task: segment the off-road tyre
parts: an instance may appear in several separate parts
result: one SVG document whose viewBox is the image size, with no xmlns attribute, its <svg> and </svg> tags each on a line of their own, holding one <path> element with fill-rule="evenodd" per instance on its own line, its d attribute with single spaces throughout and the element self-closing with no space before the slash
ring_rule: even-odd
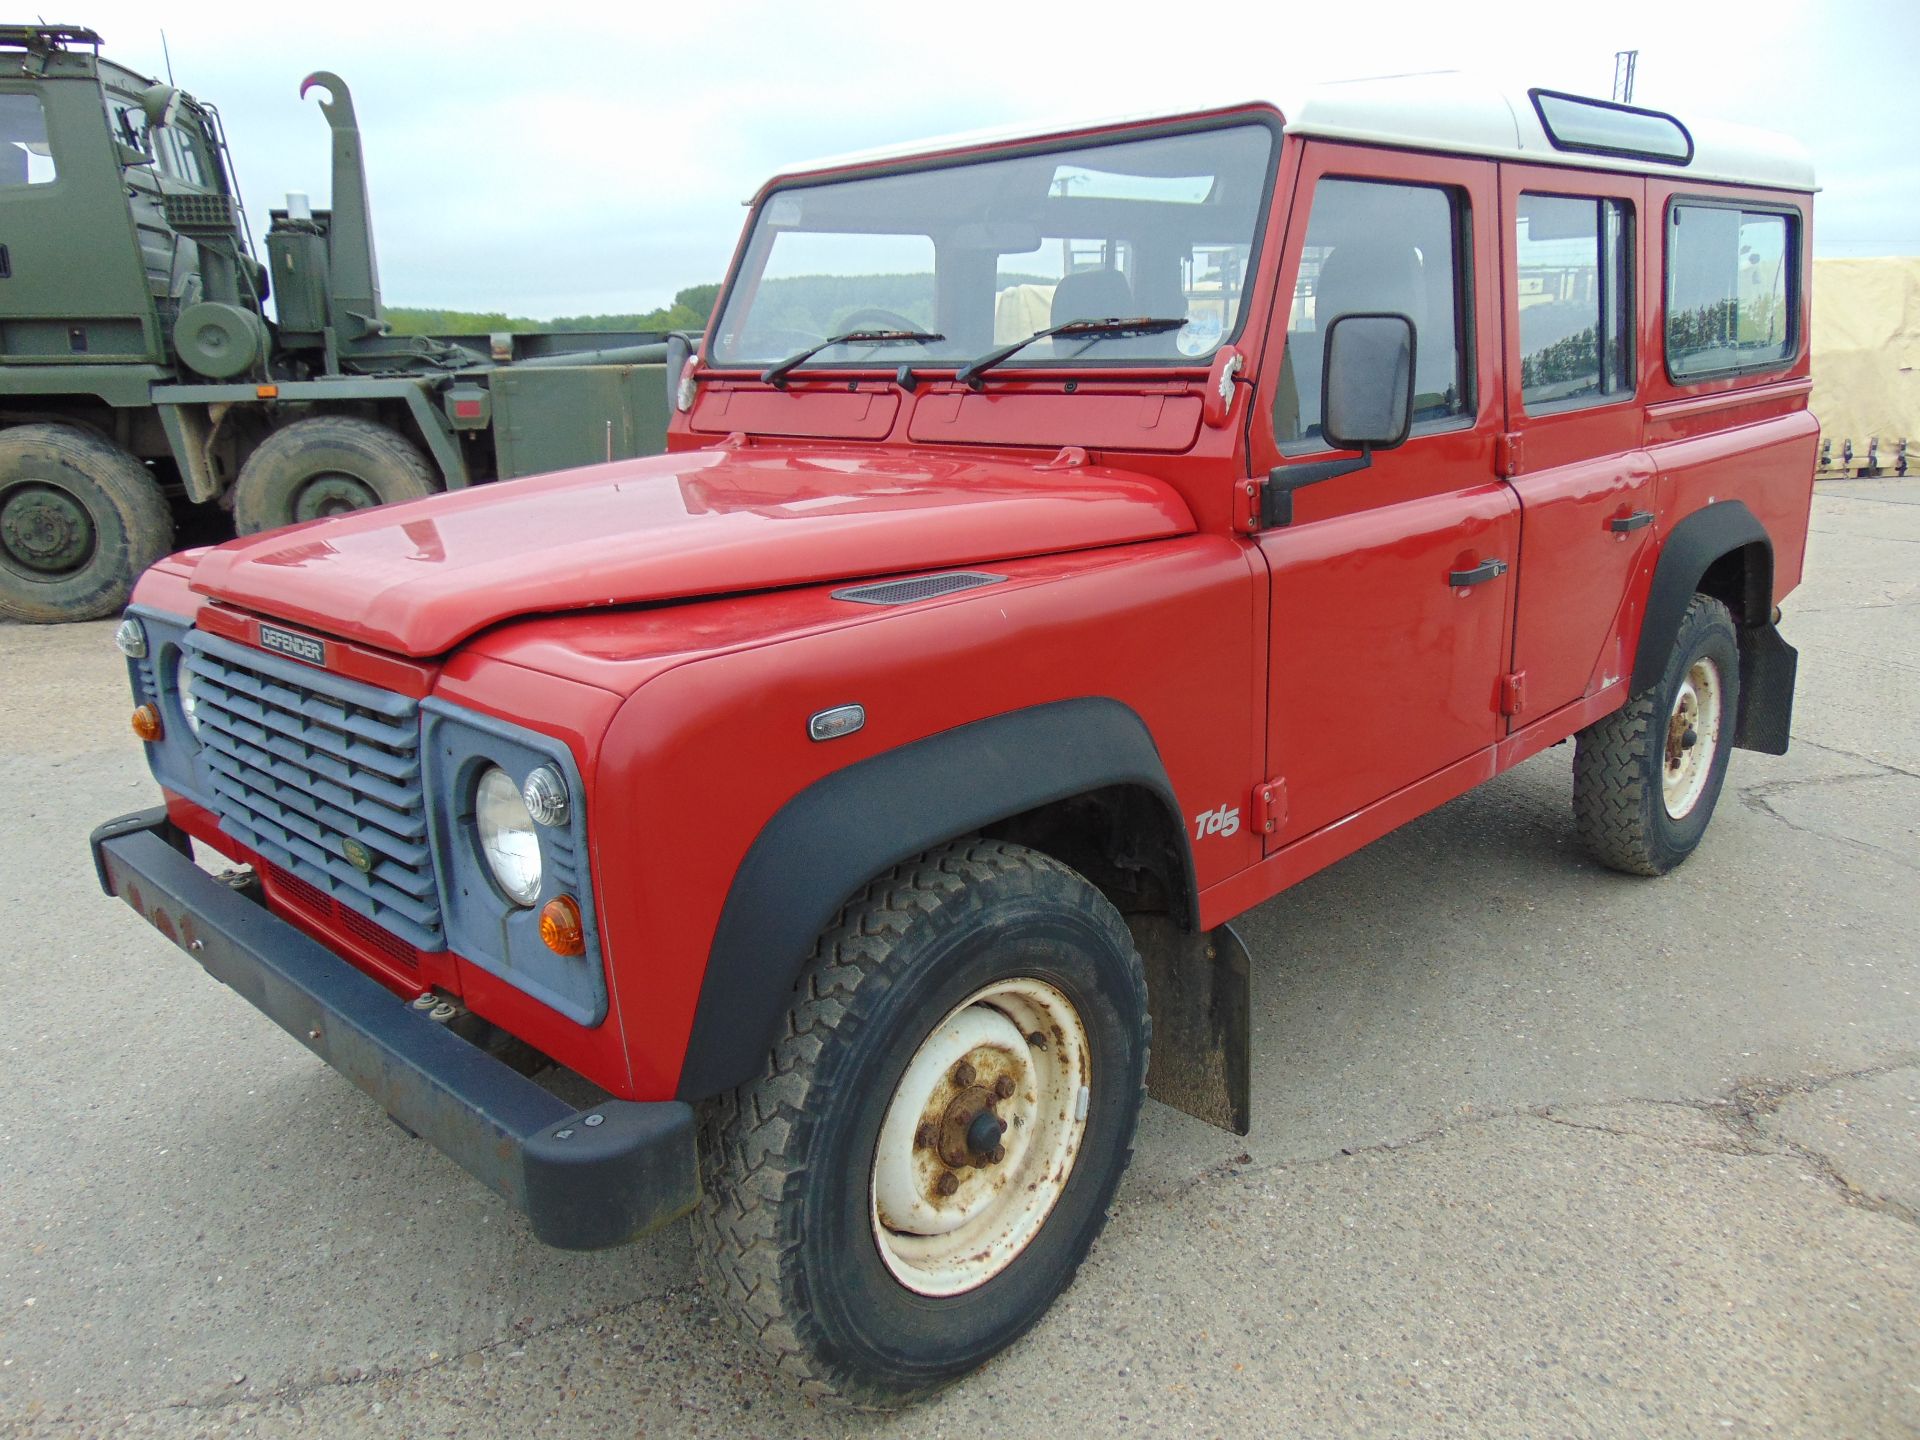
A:
<svg viewBox="0 0 1920 1440">
<path fill-rule="evenodd" d="M 1573 805 L 1581 841 L 1596 859 L 1615 870 L 1642 876 L 1662 876 L 1685 860 L 1701 842 L 1724 781 L 1739 707 L 1739 656 L 1736 632 L 1725 604 L 1697 594 L 1683 615 L 1670 656 L 1658 682 L 1611 715 L 1580 731 L 1575 742 Z M 1663 776 L 1667 773 L 1669 734 L 1682 688 L 1703 662 L 1717 671 L 1718 695 L 1712 750 L 1697 792 L 1680 815 L 1671 814 Z"/>
<path fill-rule="evenodd" d="M 773 1368 L 819 1402 L 883 1410 L 909 1403 L 961 1378 L 1025 1333 L 1069 1283 L 1100 1231 L 1131 1150 L 1145 1087 L 1150 1031 L 1144 970 L 1125 923 L 1104 896 L 1075 872 L 1041 853 L 1013 844 L 975 839 L 942 846 L 877 877 L 852 898 L 818 941 L 760 1077 L 703 1106 L 700 1146 L 704 1195 L 693 1222 L 709 1291 L 745 1336 L 763 1347 Z M 902 1285 L 881 1253 L 874 1177 L 881 1125 L 910 1062 L 961 1002 L 1007 977 L 1037 977 L 1071 999 L 1091 1043 L 1083 1141 L 1050 1213 L 1002 1271 L 964 1293 L 930 1297 Z"/>
<path fill-rule="evenodd" d="M 435 471 L 416 445 L 384 425 L 350 416 L 319 416 L 294 422 L 270 434 L 247 458 L 234 485 L 233 510 L 236 533 L 244 535 L 377 505 L 422 498 L 441 488 Z"/>
<path fill-rule="evenodd" d="M 124 607 L 140 573 L 171 550 L 173 523 L 163 491 L 142 463 L 109 440 L 89 430 L 61 424 L 30 424 L 0 430 L 0 617 L 35 623 L 60 623 L 103 618 Z"/>
</svg>

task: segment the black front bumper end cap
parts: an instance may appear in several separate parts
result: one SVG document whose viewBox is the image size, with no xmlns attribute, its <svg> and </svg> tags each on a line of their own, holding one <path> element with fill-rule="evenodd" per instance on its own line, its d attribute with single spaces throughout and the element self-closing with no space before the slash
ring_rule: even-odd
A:
<svg viewBox="0 0 1920 1440">
<path fill-rule="evenodd" d="M 159 809 L 111 821 L 95 830 L 90 843 L 103 887 L 383 1106 L 403 1127 L 427 1140 L 528 1216 L 537 1238 L 560 1249 L 598 1249 L 627 1242 L 692 1210 L 700 1197 L 693 1111 L 684 1101 L 638 1102 L 611 1100 L 581 1111 L 409 1006 L 392 992 L 251 898 L 193 864 L 185 837 Z"/>
</svg>

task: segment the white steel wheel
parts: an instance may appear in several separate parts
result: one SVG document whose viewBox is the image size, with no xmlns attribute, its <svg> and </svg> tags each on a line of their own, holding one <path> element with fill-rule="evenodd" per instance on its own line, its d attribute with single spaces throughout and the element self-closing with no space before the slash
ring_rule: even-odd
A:
<svg viewBox="0 0 1920 1440">
<path fill-rule="evenodd" d="M 886 1267 L 903 1286 L 926 1296 L 952 1296 L 977 1288 L 1005 1270 L 1039 1233 L 1067 1184 L 1085 1136 L 1091 1084 L 1087 1030 L 1070 1000 L 1055 986 L 1034 978 L 1008 978 L 984 987 L 949 1013 L 918 1047 L 895 1090 L 876 1142 L 870 1189 L 873 1235 Z"/>
<path fill-rule="evenodd" d="M 1719 745 L 1723 707 L 1723 687 L 1719 667 L 1711 657 L 1703 655 L 1694 659 L 1676 692 L 1666 726 L 1662 772 L 1663 801 L 1669 817 L 1682 820 L 1693 811 L 1705 790 Z"/>
</svg>

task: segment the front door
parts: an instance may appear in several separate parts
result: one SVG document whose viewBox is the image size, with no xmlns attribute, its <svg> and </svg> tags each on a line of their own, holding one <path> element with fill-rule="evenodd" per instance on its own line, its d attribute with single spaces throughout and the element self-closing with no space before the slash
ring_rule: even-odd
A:
<svg viewBox="0 0 1920 1440">
<path fill-rule="evenodd" d="M 1501 705 L 1518 539 L 1518 502 L 1494 468 L 1504 400 L 1498 388 L 1496 176 L 1492 162 L 1421 156 L 1309 141 L 1303 149 L 1283 253 L 1283 283 L 1267 354 L 1283 357 L 1263 367 L 1250 452 L 1256 477 L 1293 461 L 1329 457 L 1319 426 L 1322 335 L 1339 313 L 1406 313 L 1416 327 L 1415 424 L 1403 447 L 1376 455 L 1371 467 L 1296 492 L 1292 524 L 1262 531 L 1258 541 L 1271 574 L 1268 775 L 1284 780 L 1284 820 L 1267 835 L 1269 850 L 1292 843 L 1493 744 L 1505 730 Z"/>
</svg>

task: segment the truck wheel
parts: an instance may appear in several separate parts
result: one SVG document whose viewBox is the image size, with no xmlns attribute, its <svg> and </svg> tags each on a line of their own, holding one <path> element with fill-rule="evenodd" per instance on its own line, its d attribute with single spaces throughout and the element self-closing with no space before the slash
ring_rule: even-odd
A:
<svg viewBox="0 0 1920 1440">
<path fill-rule="evenodd" d="M 1722 602 L 1697 594 L 1686 610 L 1662 679 L 1622 709 L 1578 733 L 1574 765 L 1574 807 L 1582 841 L 1596 858 L 1614 869 L 1645 876 L 1662 875 L 1684 861 L 1698 844 L 1708 824 L 1724 780 L 1739 699 L 1739 648 L 1730 614 Z"/>
<path fill-rule="evenodd" d="M 108 616 L 124 606 L 140 573 L 170 550 L 174 528 L 165 496 L 142 463 L 110 441 L 92 432 L 65 425 L 31 424 L 0 431 L 0 616 L 36 623 L 80 621 Z"/>
<path fill-rule="evenodd" d="M 695 1221 L 710 1286 L 734 1318 L 810 1396 L 862 1408 L 902 1405 L 964 1376 L 1026 1332 L 1068 1283 L 1097 1236 L 1129 1156 L 1145 1086 L 1149 1030 L 1144 972 L 1124 921 L 1097 889 L 1061 863 L 1017 845 L 975 839 L 946 845 L 878 877 L 851 901 L 819 941 L 761 1077 L 706 1106 L 701 1139 L 704 1196 Z"/>
<path fill-rule="evenodd" d="M 242 535 L 394 502 L 422 498 L 440 489 L 434 469 L 415 446 L 389 428 L 373 422 L 346 416 L 322 416 L 294 422 L 268 436 L 244 462 L 234 488 L 235 530 Z"/>
</svg>

